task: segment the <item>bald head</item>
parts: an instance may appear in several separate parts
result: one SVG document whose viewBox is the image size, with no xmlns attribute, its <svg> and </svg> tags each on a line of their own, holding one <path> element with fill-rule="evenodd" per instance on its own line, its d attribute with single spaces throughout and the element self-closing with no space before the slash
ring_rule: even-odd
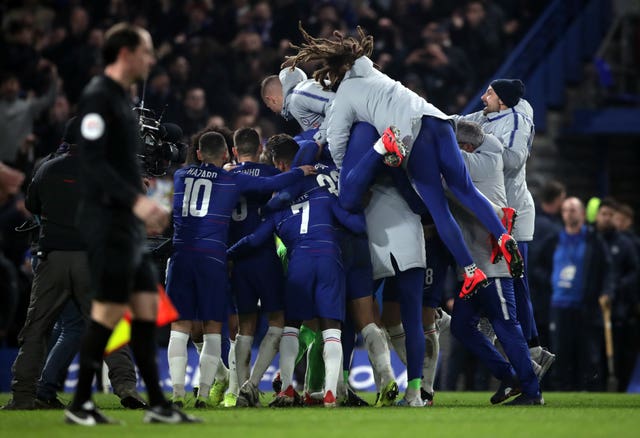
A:
<svg viewBox="0 0 640 438">
<path fill-rule="evenodd" d="M 561 212 L 563 221 L 568 232 L 577 232 L 585 224 L 585 207 L 581 200 L 576 197 L 570 197 L 565 199 L 562 205 Z"/>
</svg>

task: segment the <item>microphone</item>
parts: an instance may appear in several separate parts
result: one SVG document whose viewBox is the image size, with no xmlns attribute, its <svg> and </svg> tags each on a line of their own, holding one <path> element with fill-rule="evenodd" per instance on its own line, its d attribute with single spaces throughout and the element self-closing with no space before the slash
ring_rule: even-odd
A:
<svg viewBox="0 0 640 438">
<path fill-rule="evenodd" d="M 164 140 L 173 143 L 181 141 L 183 136 L 183 132 L 181 128 L 177 124 L 171 123 L 162 123 L 159 129 L 160 133 L 160 137 Z"/>
</svg>

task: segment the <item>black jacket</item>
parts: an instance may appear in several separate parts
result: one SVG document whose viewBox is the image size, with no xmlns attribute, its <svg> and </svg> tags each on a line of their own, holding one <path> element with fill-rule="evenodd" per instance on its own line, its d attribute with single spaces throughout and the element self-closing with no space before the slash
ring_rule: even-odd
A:
<svg viewBox="0 0 640 438">
<path fill-rule="evenodd" d="M 82 185 L 83 203 L 106 207 L 116 207 L 126 210 L 130 210 L 137 196 L 143 193 L 141 171 L 138 155 L 141 151 L 142 144 L 137 121 L 128 97 L 123 87 L 107 76 L 96 76 L 85 88 L 78 106 L 78 118 L 80 122 L 79 148 L 80 152 L 80 178 Z"/>
<path fill-rule="evenodd" d="M 600 233 L 604 240 L 608 248 L 612 261 L 613 265 L 615 288 L 615 299 L 613 303 L 613 318 L 623 321 L 634 315 L 636 306 L 640 300 L 639 298 L 640 290 L 638 285 L 638 281 L 640 276 L 640 260 L 633 242 L 624 234 L 617 231 L 613 231 L 606 233 Z"/>
<path fill-rule="evenodd" d="M 38 169 L 28 189 L 26 200 L 26 207 L 35 215 L 39 215 L 41 224 L 39 242 L 39 250 L 46 252 L 57 250 L 84 250 L 85 248 L 83 240 L 75 225 L 76 215 L 80 197 L 78 181 L 78 156 L 74 152 L 70 152 L 46 162 Z"/>
</svg>

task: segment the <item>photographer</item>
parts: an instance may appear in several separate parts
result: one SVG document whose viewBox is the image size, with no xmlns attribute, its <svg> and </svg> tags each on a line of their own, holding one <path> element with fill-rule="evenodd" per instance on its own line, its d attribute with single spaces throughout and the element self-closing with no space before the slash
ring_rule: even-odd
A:
<svg viewBox="0 0 640 438">
<path fill-rule="evenodd" d="M 62 404 L 56 397 L 56 391 L 78 349 L 85 326 L 81 319 L 88 319 L 90 305 L 89 268 L 84 242 L 75 224 L 79 195 L 77 180 L 78 168 L 78 157 L 75 145 L 77 125 L 72 118 L 66 126 L 63 142 L 68 151 L 44 163 L 37 171 L 28 190 L 26 205 L 29 210 L 40 218 L 40 237 L 38 241 L 37 257 L 38 263 L 34 265 L 35 272 L 25 324 L 19 336 L 20 349 L 12 368 L 13 375 L 12 386 L 13 399 L 2 409 L 14 410 L 64 408 Z M 112 385 L 123 406 L 142 409 L 145 405 L 136 391 L 136 377 L 135 370 L 127 349 L 121 349 L 106 358 Z M 49 336 L 58 317 L 64 317 L 62 333 L 52 349 L 43 371 Z M 80 320 L 80 324 L 71 324 L 75 320 Z"/>
<path fill-rule="evenodd" d="M 151 37 L 145 29 L 121 22 L 107 31 L 103 48 L 104 74 L 94 77 L 84 90 L 78 106 L 78 118 L 80 122 L 80 180 L 83 188 L 78 219 L 87 245 L 92 288 L 95 292 L 91 310 L 91 321 L 80 350 L 80 367 L 77 389 L 70 407 L 64 412 L 67 423 L 89 426 L 114 422 L 98 411 L 91 399 L 91 388 L 93 377 L 101 362 L 105 347 L 115 326 L 129 307 L 132 315 L 130 345 L 141 375 L 147 387 L 150 407 L 143 418 L 145 422 L 181 423 L 199 421 L 172 406 L 165 398 L 160 387 L 156 361 L 155 326 L 158 301 L 157 288 L 157 275 L 149 255 L 145 250 L 146 231 L 153 233 L 162 231 L 167 224 L 169 215 L 161 206 L 143 194 L 142 177 L 137 154 L 141 151 L 141 143 L 136 119 L 126 93 L 134 83 L 147 77 L 154 60 Z"/>
</svg>

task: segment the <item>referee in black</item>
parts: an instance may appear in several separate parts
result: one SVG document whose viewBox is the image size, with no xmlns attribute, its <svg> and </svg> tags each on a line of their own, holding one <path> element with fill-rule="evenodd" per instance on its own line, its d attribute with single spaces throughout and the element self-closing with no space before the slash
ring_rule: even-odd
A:
<svg viewBox="0 0 640 438">
<path fill-rule="evenodd" d="M 129 305 L 132 315 L 130 347 L 147 388 L 150 406 L 144 416 L 144 422 L 180 423 L 200 421 L 177 409 L 166 400 L 160 388 L 156 357 L 155 323 L 157 310 L 157 275 L 149 254 L 144 251 L 146 232 L 160 233 L 168 223 L 169 213 L 154 201 L 143 194 L 142 178 L 138 157 L 142 145 L 136 120 L 128 96 L 131 86 L 137 81 L 145 79 L 155 61 L 151 37 L 146 30 L 126 23 L 119 23 L 107 31 L 102 52 L 105 66 L 104 74 L 93 78 L 84 90 L 78 105 L 80 166 L 80 185 L 83 190 L 78 217 L 78 226 L 82 231 L 87 245 L 92 286 L 95 293 L 91 311 L 91 320 L 80 350 L 80 365 L 78 385 L 71 405 L 65 412 L 66 422 L 88 426 L 114 422 L 97 410 L 91 399 L 91 388 L 93 377 L 102 360 L 106 344 L 115 326 Z"/>
</svg>

